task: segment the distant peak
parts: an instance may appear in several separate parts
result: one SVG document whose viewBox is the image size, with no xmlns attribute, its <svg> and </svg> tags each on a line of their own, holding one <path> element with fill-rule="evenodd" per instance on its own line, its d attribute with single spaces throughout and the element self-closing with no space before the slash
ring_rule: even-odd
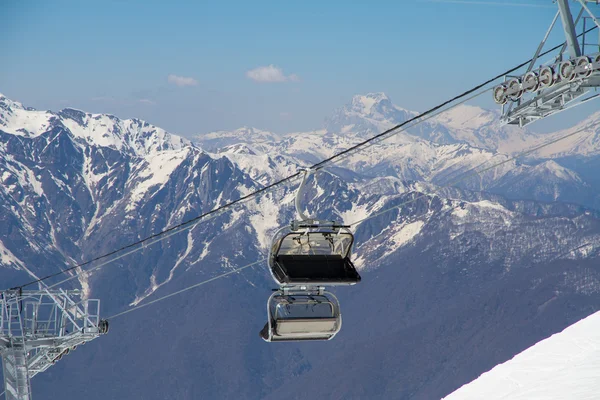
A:
<svg viewBox="0 0 600 400">
<path fill-rule="evenodd" d="M 384 93 L 369 93 L 365 95 L 357 95 L 353 96 L 351 103 L 353 108 L 358 111 L 360 111 L 365 114 L 371 113 L 372 108 L 377 105 L 383 102 L 391 103 L 389 97 Z"/>
<path fill-rule="evenodd" d="M 357 98 L 361 99 L 364 98 L 372 99 L 378 101 L 386 100 L 390 100 L 387 94 L 386 94 L 382 92 L 371 92 L 373 93 L 368 93 L 363 95 L 359 94 L 360 95 L 356 95 L 352 98 Z"/>
<path fill-rule="evenodd" d="M 335 110 L 330 117 L 326 118 L 325 123 L 326 130 L 330 132 L 342 132 L 346 134 L 353 132 L 361 134 L 386 130 L 399 123 L 403 122 L 417 114 L 394 105 L 388 95 L 382 92 L 373 92 L 353 96 L 350 102 L 340 108 Z"/>
<path fill-rule="evenodd" d="M 25 108 L 22 103 L 12 100 L 1 93 L 0 94 L 0 102 L 1 102 L 7 106 L 10 107 L 14 107 L 23 109 Z"/>
<path fill-rule="evenodd" d="M 262 132 L 262 130 L 253 127 L 247 126 L 243 126 L 237 129 L 236 130 L 236 131 L 241 132 L 251 132 L 249 133 L 258 132 Z"/>
</svg>

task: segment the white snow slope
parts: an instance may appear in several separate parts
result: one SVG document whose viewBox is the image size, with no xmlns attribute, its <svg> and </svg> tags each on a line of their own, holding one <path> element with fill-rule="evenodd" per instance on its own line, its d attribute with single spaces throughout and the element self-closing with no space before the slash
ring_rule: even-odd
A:
<svg viewBox="0 0 600 400">
<path fill-rule="evenodd" d="M 448 396 L 443 400 L 509 400 L 571 400 L 600 399 L 600 312 L 597 312 L 560 332 L 538 343 L 506 362 L 495 367 L 472 382 L 463 386 Z"/>
</svg>

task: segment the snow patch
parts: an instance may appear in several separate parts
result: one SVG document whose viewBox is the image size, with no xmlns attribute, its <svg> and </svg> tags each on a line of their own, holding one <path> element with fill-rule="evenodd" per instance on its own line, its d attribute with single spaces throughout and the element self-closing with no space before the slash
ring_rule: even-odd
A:
<svg viewBox="0 0 600 400">
<path fill-rule="evenodd" d="M 370 215 L 369 208 L 368 204 L 364 204 L 360 205 L 353 204 L 352 208 L 343 212 L 338 212 L 339 215 L 344 224 L 352 224 L 358 221 L 362 221 Z"/>
<path fill-rule="evenodd" d="M 455 209 L 452 214 L 453 215 L 459 218 L 463 218 L 467 216 L 469 212 L 469 211 L 466 207 L 464 208 Z"/>
<path fill-rule="evenodd" d="M 412 241 L 421 231 L 424 225 L 424 221 L 415 221 L 415 222 L 407 224 L 401 227 L 399 231 L 390 236 L 389 240 L 394 244 L 394 248 L 396 249 Z"/>
<path fill-rule="evenodd" d="M 181 163 L 185 160 L 189 153 L 189 148 L 177 151 L 166 151 L 150 155 L 145 158 L 145 162 L 139 163 L 134 174 L 134 182 L 140 181 L 135 187 L 130 189 L 130 196 L 131 200 L 125 209 L 132 212 L 136 207 L 135 203 L 139 202 L 152 187 L 166 184 L 169 180 L 170 176 Z"/>
<path fill-rule="evenodd" d="M 10 266 L 19 267 L 23 265 L 22 261 L 17 258 L 12 252 L 5 247 L 2 241 L 0 241 L 0 265 L 5 266 Z"/>
<path fill-rule="evenodd" d="M 223 225 L 223 231 L 224 231 L 230 228 L 236 224 L 240 219 L 240 217 L 244 214 L 245 210 L 241 209 L 237 210 L 234 209 L 230 214 L 230 218 L 228 222 Z"/>
<path fill-rule="evenodd" d="M 479 207 L 492 209 L 504 212 L 508 212 L 508 210 L 506 209 L 501 205 L 497 203 L 492 202 L 488 200 L 482 200 L 482 201 L 471 203 L 473 205 L 479 206 Z"/>
</svg>

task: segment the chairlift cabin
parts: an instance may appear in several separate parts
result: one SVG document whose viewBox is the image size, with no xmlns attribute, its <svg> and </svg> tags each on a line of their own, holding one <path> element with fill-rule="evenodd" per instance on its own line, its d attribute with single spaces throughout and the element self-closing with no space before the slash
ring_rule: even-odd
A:
<svg viewBox="0 0 600 400">
<path fill-rule="evenodd" d="M 316 224 L 314 220 L 310 224 L 294 223 L 278 231 L 274 237 L 268 260 L 269 267 L 273 278 L 279 285 L 309 285 L 313 286 L 334 285 L 352 285 L 360 282 L 361 278 L 350 259 L 351 251 L 354 238 L 352 234 L 345 226 L 337 225 L 333 222 Z"/>
<path fill-rule="evenodd" d="M 263 339 L 268 342 L 287 341 L 320 340 L 330 340 L 340 331 L 342 322 L 340 309 L 338 300 L 333 294 L 325 291 L 321 288 L 305 290 L 307 288 L 298 288 L 297 290 L 289 289 L 276 290 L 270 297 L 267 303 L 268 320 L 260 334 Z"/>
</svg>

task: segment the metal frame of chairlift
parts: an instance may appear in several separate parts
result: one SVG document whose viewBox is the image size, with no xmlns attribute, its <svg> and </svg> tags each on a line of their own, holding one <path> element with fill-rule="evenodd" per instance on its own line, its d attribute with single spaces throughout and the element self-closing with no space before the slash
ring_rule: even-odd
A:
<svg viewBox="0 0 600 400">
<path fill-rule="evenodd" d="M 350 260 L 354 237 L 348 227 L 336 221 L 321 220 L 309 217 L 302 212 L 300 203 L 306 183 L 313 171 L 304 171 L 304 176 L 295 196 L 295 206 L 300 219 L 293 222 L 277 231 L 273 238 L 268 259 L 269 270 L 273 279 L 279 286 L 267 300 L 267 322 L 260 335 L 266 342 L 317 340 L 330 340 L 340 331 L 342 323 L 339 301 L 333 294 L 325 290 L 325 286 L 346 286 L 358 283 L 361 279 Z M 341 259 L 344 263 L 338 270 L 343 273 L 334 272 L 330 277 L 321 277 L 318 273 L 318 266 L 304 264 L 313 271 L 294 277 L 286 270 L 278 270 L 277 260 L 281 255 L 282 242 L 291 237 L 291 242 L 296 241 L 298 250 L 304 252 L 300 257 L 300 268 L 296 268 L 296 272 L 302 272 L 302 263 L 313 264 L 315 258 L 325 257 L 324 264 L 336 262 L 338 267 Z M 325 315 L 321 311 L 312 315 L 294 316 L 290 318 L 279 318 L 276 308 L 283 304 L 290 307 L 330 304 L 332 313 Z M 310 248 L 310 235 L 321 236 L 324 246 L 317 248 Z M 334 260 L 327 260 L 327 250 L 325 245 L 330 245 L 329 252 L 335 252 Z M 300 238 L 306 238 L 306 244 L 309 250 L 307 255 Z M 290 252 L 282 256 L 294 257 Z M 334 242 L 334 237 L 339 240 Z"/>
<path fill-rule="evenodd" d="M 342 321 L 339 301 L 333 293 L 325 291 L 325 287 L 284 287 L 274 291 L 267 301 L 267 313 L 268 319 L 266 327 L 268 334 L 263 339 L 270 342 L 321 340 L 331 340 L 341 329 Z M 328 304 L 331 308 L 331 315 L 321 315 L 317 317 L 285 319 L 278 318 L 277 311 L 282 304 L 286 306 L 295 306 L 299 304 L 307 308 L 316 304 Z M 286 326 L 287 335 L 280 330 Z M 294 326 L 301 328 L 294 331 Z M 277 320 L 277 326 L 274 325 Z"/>
<path fill-rule="evenodd" d="M 80 290 L 56 290 L 42 288 L 38 290 L 29 290 L 11 289 L 0 292 L 0 354 L 2 358 L 5 395 L 5 400 L 31 400 L 30 380 L 37 374 L 46 370 L 75 348 L 108 332 L 108 321 L 100 319 L 100 301 L 95 299 L 85 299 Z"/>
<path fill-rule="evenodd" d="M 505 76 L 503 83 L 495 87 L 493 91 L 494 101 L 501 105 L 501 121 L 506 124 L 524 126 L 535 121 L 585 103 L 598 97 L 599 93 L 590 93 L 591 89 L 597 90 L 600 86 L 600 22 L 589 9 L 586 3 L 599 3 L 595 0 L 576 0 L 582 7 L 576 19 L 574 20 L 567 0 L 556 0 L 558 10 L 549 28 L 537 49 L 525 73 L 520 76 Z M 561 18 L 566 41 L 552 62 L 533 69 L 543 48 L 559 17 Z M 592 44 L 586 42 L 586 24 L 589 19 L 598 27 L 598 43 Z M 576 27 L 581 19 L 583 28 L 581 47 L 577 38 Z M 599 51 L 585 55 L 586 46 L 595 46 Z"/>
</svg>

